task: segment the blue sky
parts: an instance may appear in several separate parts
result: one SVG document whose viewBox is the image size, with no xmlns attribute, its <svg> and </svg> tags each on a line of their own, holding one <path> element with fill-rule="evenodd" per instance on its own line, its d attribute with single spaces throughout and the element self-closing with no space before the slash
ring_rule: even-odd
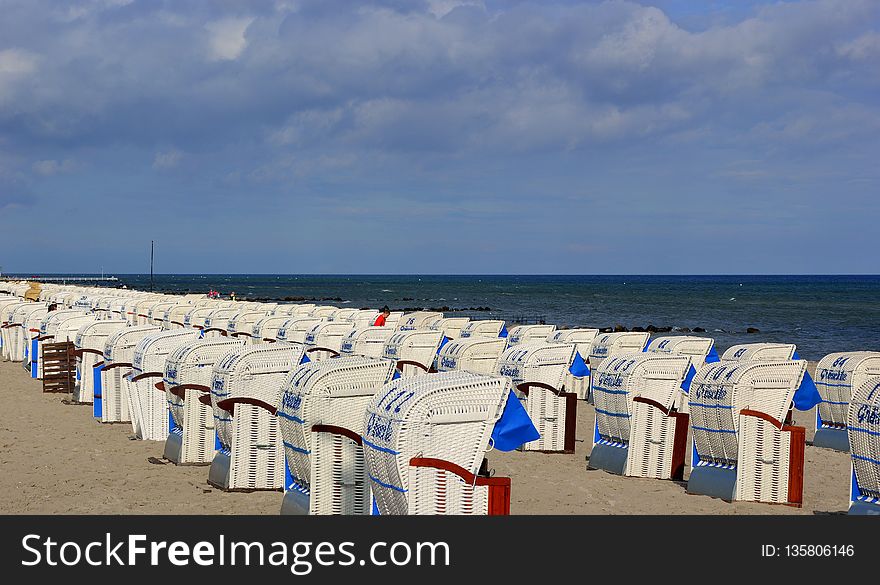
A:
<svg viewBox="0 0 880 585">
<path fill-rule="evenodd" d="M 7 272 L 143 272 L 149 269 L 149 240 L 156 240 L 156 272 L 364 273 L 880 273 L 877 239 L 880 212 L 880 4 L 876 0 L 651 2 L 416 1 L 279 0 L 259 1 L 0 0 L 0 267 Z"/>
</svg>

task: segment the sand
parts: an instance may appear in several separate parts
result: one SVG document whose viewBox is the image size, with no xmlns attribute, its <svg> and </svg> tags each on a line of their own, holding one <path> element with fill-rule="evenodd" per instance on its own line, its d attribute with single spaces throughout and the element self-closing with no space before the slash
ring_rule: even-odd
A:
<svg viewBox="0 0 880 585">
<path fill-rule="evenodd" d="M 4 406 L 0 427 L 0 514 L 278 514 L 282 496 L 281 492 L 224 493 L 207 485 L 208 467 L 150 463 L 150 458 L 162 458 L 163 443 L 132 440 L 130 424 L 101 425 L 91 417 L 91 406 L 63 405 L 64 395 L 42 393 L 40 382 L 29 377 L 20 364 L 0 361 L 0 397 Z M 844 513 L 848 506 L 850 467 L 848 455 L 808 445 L 813 433 L 814 411 L 795 414 L 795 423 L 807 428 L 804 507 L 747 503 L 729 503 L 708 497 L 686 494 L 684 483 L 646 479 L 626 478 L 586 468 L 594 419 L 593 407 L 581 401 L 578 408 L 578 440 L 575 455 L 489 452 L 489 466 L 498 475 L 512 478 L 511 514 L 815 514 Z"/>
</svg>

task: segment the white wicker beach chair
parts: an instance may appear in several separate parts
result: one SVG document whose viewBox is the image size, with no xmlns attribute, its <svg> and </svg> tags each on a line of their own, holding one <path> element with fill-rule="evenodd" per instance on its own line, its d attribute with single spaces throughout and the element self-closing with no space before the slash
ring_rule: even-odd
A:
<svg viewBox="0 0 880 585">
<path fill-rule="evenodd" d="M 676 411 L 681 404 L 681 392 L 691 366 L 692 358 L 686 355 L 647 353 L 633 353 L 607 358 L 593 373 L 593 390 L 596 418 L 592 450 L 588 462 L 588 468 L 599 469 L 626 476 L 681 480 L 683 476 L 688 437 L 688 415 Z"/>
<path fill-rule="evenodd" d="M 478 320 L 471 321 L 461 330 L 460 337 L 463 339 L 473 337 L 497 338 L 499 337 L 506 338 L 508 333 L 505 326 L 505 322 L 500 320 Z"/>
<path fill-rule="evenodd" d="M 267 317 L 267 310 L 255 310 L 251 309 L 241 311 L 229 319 L 226 329 L 229 336 L 239 338 L 249 344 L 262 342 L 262 339 L 253 338 L 254 327 L 255 323 Z"/>
<path fill-rule="evenodd" d="M 579 355 L 584 362 L 588 361 L 592 345 L 599 333 L 599 329 L 589 328 L 576 328 L 552 331 L 545 340 L 549 343 L 565 343 L 574 344 Z M 589 366 L 583 376 L 576 376 L 567 372 L 564 382 L 566 390 L 575 394 L 581 400 L 586 400 L 590 394 L 591 376 Z"/>
<path fill-rule="evenodd" d="M 383 356 L 385 344 L 396 331 L 395 327 L 385 326 L 381 327 L 369 326 L 352 329 L 343 339 L 340 346 L 340 354 L 346 356 L 358 356 L 379 358 Z"/>
<path fill-rule="evenodd" d="M 401 317 L 397 325 L 399 331 L 409 331 L 422 328 L 429 328 L 435 323 L 443 318 L 443 314 L 439 312 L 427 311 L 418 311 L 406 314 Z"/>
<path fill-rule="evenodd" d="M 13 337 L 21 333 L 15 330 L 16 325 L 12 323 L 12 316 L 18 308 L 26 306 L 28 303 L 19 298 L 17 296 L 14 302 L 7 301 L 0 305 L 0 337 L 0 343 L 3 359 L 7 361 L 17 361 L 13 359 Z M 21 327 L 20 323 L 17 327 Z"/>
<path fill-rule="evenodd" d="M 334 311 L 329 315 L 327 317 L 327 321 L 332 322 L 350 322 L 355 316 L 359 309 L 353 308 L 339 308 Z"/>
<path fill-rule="evenodd" d="M 325 320 L 330 318 L 338 309 L 338 307 L 330 306 L 315 306 L 308 314 L 308 316 L 324 319 Z"/>
<path fill-rule="evenodd" d="M 22 346 L 24 351 L 22 365 L 29 373 L 32 378 L 42 378 L 39 360 L 32 356 L 39 356 L 38 341 L 41 323 L 48 313 L 48 306 L 43 303 L 33 303 L 25 308 L 26 314 L 22 315 L 24 321 L 22 324 L 20 333 Z"/>
<path fill-rule="evenodd" d="M 79 376 L 74 393 L 74 401 L 81 403 L 94 403 L 96 389 L 100 389 L 100 379 L 104 350 L 107 340 L 113 333 L 127 327 L 127 321 L 120 319 L 104 319 L 88 323 L 82 326 L 77 333 L 75 342 L 77 361 L 77 369 Z M 96 393 L 100 396 L 100 390 Z"/>
<path fill-rule="evenodd" d="M 273 315 L 259 319 L 253 324 L 251 332 L 251 340 L 255 343 L 276 342 L 278 331 L 284 323 L 291 319 L 286 315 Z"/>
<path fill-rule="evenodd" d="M 472 337 L 463 339 L 456 339 L 448 342 L 441 348 L 436 360 L 436 371 L 441 372 L 461 370 L 481 374 L 491 375 L 497 371 L 498 362 L 506 347 L 506 340 L 502 338 L 493 338 Z"/>
<path fill-rule="evenodd" d="M 209 471 L 209 483 L 223 490 L 237 490 L 280 489 L 284 487 L 285 470 L 283 445 L 278 427 L 278 420 L 274 414 L 282 389 L 281 385 L 288 373 L 300 364 L 305 357 L 303 345 L 285 342 L 247 346 L 229 353 L 215 365 L 212 373 L 211 400 L 217 434 L 220 444 Z"/>
<path fill-rule="evenodd" d="M 510 381 L 504 377 L 486 376 L 458 371 L 393 380 L 374 395 L 367 409 L 362 439 L 369 478 L 377 509 L 383 515 L 420 514 L 509 514 L 510 482 L 509 478 L 490 478 L 477 476 L 497 423 L 502 418 L 510 393 Z"/>
<path fill-rule="evenodd" d="M 403 318 L 404 312 L 400 311 L 392 311 L 386 319 L 385 324 L 386 327 L 391 327 L 396 329 L 399 325 L 401 319 Z"/>
<path fill-rule="evenodd" d="M 276 336 L 277 341 L 285 341 L 303 344 L 305 343 L 306 336 L 311 329 L 325 320 L 319 317 L 303 316 L 301 317 L 291 317 L 278 328 Z"/>
<path fill-rule="evenodd" d="M 40 331 L 36 338 L 31 340 L 31 360 L 35 355 L 37 360 L 36 371 L 36 376 L 42 379 L 43 371 L 43 346 L 47 343 L 58 343 L 75 340 L 75 331 L 70 335 L 71 339 L 68 339 L 69 328 L 75 324 L 77 328 L 89 320 L 94 320 L 94 316 L 81 309 L 65 309 L 46 313 L 40 323 Z M 69 325 L 64 324 L 73 319 Z"/>
<path fill-rule="evenodd" d="M 154 304 L 147 310 L 147 324 L 156 325 L 164 328 L 166 314 L 170 309 L 178 304 L 174 301 L 170 300 L 164 300 Z"/>
<path fill-rule="evenodd" d="M 134 350 L 129 390 L 129 410 L 131 417 L 133 432 L 139 439 L 153 441 L 165 441 L 169 432 L 169 418 L 167 399 L 163 387 L 157 387 L 156 383 L 165 376 L 165 362 L 169 354 L 179 346 L 199 338 L 199 332 L 191 329 L 177 329 L 170 331 L 161 331 L 147 335 L 140 340 Z"/>
<path fill-rule="evenodd" d="M 217 307 L 213 304 L 205 306 L 203 305 L 193 307 L 184 317 L 184 328 L 192 328 L 201 331 L 205 329 L 205 322 L 209 317 L 211 313 L 215 311 Z"/>
<path fill-rule="evenodd" d="M 360 309 L 348 319 L 353 324 L 355 328 L 364 328 L 372 326 L 376 319 L 380 313 L 379 311 L 370 309 Z"/>
<path fill-rule="evenodd" d="M 205 337 L 228 336 L 227 327 L 231 318 L 239 312 L 239 307 L 224 307 L 213 310 L 204 320 L 204 327 L 201 334 Z"/>
<path fill-rule="evenodd" d="M 184 322 L 187 314 L 196 307 L 190 303 L 177 303 L 166 310 L 163 321 L 163 330 L 183 329 L 186 326 Z"/>
<path fill-rule="evenodd" d="M 139 300 L 134 304 L 133 311 L 133 319 L 132 324 L 138 326 L 151 324 L 149 312 L 152 307 L 157 304 L 163 302 L 162 297 L 147 297 Z"/>
<path fill-rule="evenodd" d="M 666 336 L 652 339 L 644 350 L 649 353 L 670 354 L 687 355 L 691 357 L 694 368 L 698 367 L 705 363 L 714 363 L 720 361 L 715 346 L 714 339 L 690 336 Z M 689 413 L 687 390 L 689 384 L 685 384 L 682 388 L 682 396 L 677 408 L 680 413 Z M 696 369 L 689 373 L 692 377 Z"/>
<path fill-rule="evenodd" d="M 105 342 L 103 354 L 103 363 L 100 369 L 100 386 L 95 388 L 93 414 L 101 423 L 119 423 L 132 421 L 129 409 L 131 383 L 129 377 L 132 368 L 135 348 L 142 338 L 159 331 L 158 327 L 150 325 L 144 326 L 130 326 L 112 333 Z"/>
<path fill-rule="evenodd" d="M 725 351 L 721 357 L 721 361 L 751 361 L 758 360 L 781 361 L 797 359 L 796 346 L 793 344 L 771 343 L 751 343 L 749 344 L 741 344 L 732 346 Z"/>
<path fill-rule="evenodd" d="M 295 316 L 308 316 L 315 308 L 315 304 L 280 304 L 272 311 L 271 315 L 276 316 L 286 316 L 290 317 Z"/>
<path fill-rule="evenodd" d="M 880 377 L 875 376 L 864 380 L 860 385 L 855 386 L 847 410 L 847 428 L 852 465 L 849 515 L 880 515 Z"/>
<path fill-rule="evenodd" d="M 383 349 L 382 357 L 396 361 L 398 371 L 404 376 L 409 376 L 427 373 L 431 371 L 435 357 L 442 341 L 443 335 L 442 331 L 435 331 L 428 329 L 418 330 L 398 331 L 390 336 Z"/>
<path fill-rule="evenodd" d="M 512 347 L 521 343 L 532 342 L 544 342 L 556 329 L 556 325 L 534 324 L 532 325 L 521 325 L 513 327 L 509 330 L 507 338 L 508 348 Z"/>
<path fill-rule="evenodd" d="M 460 338 L 462 329 L 467 326 L 470 321 L 469 317 L 446 317 L 438 320 L 431 324 L 430 328 L 436 330 L 442 331 L 445 337 L 451 340 Z"/>
<path fill-rule="evenodd" d="M 341 351 L 342 340 L 354 329 L 352 323 L 345 321 L 330 321 L 317 324 L 309 330 L 304 339 L 305 351 L 311 361 L 318 361 L 338 356 Z"/>
<path fill-rule="evenodd" d="M 785 425 L 786 415 L 805 377 L 806 361 L 725 361 L 705 365 L 698 369 L 690 388 L 690 415 L 695 447 L 687 492 L 708 495 L 730 501 L 737 500 L 790 504 L 800 506 L 802 502 L 805 428 Z"/>
<path fill-rule="evenodd" d="M 650 337 L 650 333 L 644 332 L 615 332 L 613 333 L 599 333 L 592 344 L 587 362 L 591 370 L 597 369 L 605 359 L 612 356 L 642 352 L 646 346 Z M 592 402 L 592 395 L 588 394 L 585 399 Z"/>
<path fill-rule="evenodd" d="M 575 394 L 565 391 L 563 387 L 565 376 L 575 362 L 577 354 L 574 344 L 552 344 L 544 342 L 529 342 L 506 349 L 499 359 L 496 373 L 511 379 L 518 395 L 525 403 L 525 408 L 541 437 L 523 445 L 521 450 L 551 453 L 574 453 L 577 416 L 577 398 Z"/>
<path fill-rule="evenodd" d="M 171 415 L 171 427 L 165 442 L 164 457 L 175 464 L 192 465 L 209 465 L 214 457 L 216 443 L 214 417 L 210 399 L 210 390 L 213 368 L 227 353 L 241 348 L 245 342 L 239 339 L 218 337 L 209 339 L 199 339 L 185 343 L 175 348 L 165 360 L 163 384 Z"/>
<path fill-rule="evenodd" d="M 860 387 L 870 378 L 880 375 L 880 352 L 841 352 L 827 355 L 818 362 L 816 369 L 815 383 L 822 399 L 816 411 L 816 429 L 812 444 L 819 447 L 823 447 L 845 452 L 849 451 L 849 438 L 847 432 L 848 407 L 853 390 Z"/>
<path fill-rule="evenodd" d="M 21 362 L 23 366 L 30 370 L 30 363 L 40 352 L 34 352 L 31 337 L 40 335 L 25 331 L 25 325 L 31 312 L 38 312 L 45 316 L 45 303 L 23 302 L 18 304 L 10 305 L 8 318 L 5 327 L 6 337 L 4 344 L 8 361 Z"/>
<path fill-rule="evenodd" d="M 285 496 L 281 509 L 282 514 L 338 515 L 369 514 L 371 510 L 370 485 L 361 444 L 366 408 L 376 392 L 391 379 L 396 371 L 392 361 L 360 357 L 343 357 L 336 359 L 304 364 L 290 373 L 283 384 L 283 391 L 277 407 L 277 415 L 283 439 L 289 476 L 285 482 Z"/>
</svg>

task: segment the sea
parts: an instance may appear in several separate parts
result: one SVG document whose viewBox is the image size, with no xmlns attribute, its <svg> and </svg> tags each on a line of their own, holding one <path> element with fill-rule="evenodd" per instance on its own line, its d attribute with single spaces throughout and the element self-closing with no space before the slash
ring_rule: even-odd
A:
<svg viewBox="0 0 880 585">
<path fill-rule="evenodd" d="M 880 275 L 860 276 L 819 275 L 801 276 L 681 276 L 521 275 L 279 275 L 257 274 L 165 274 L 152 276 L 152 289 L 158 292 L 183 293 L 205 293 L 216 289 L 224 298 L 234 292 L 238 299 L 290 302 L 314 302 L 342 307 L 379 308 L 386 304 L 393 310 L 440 309 L 449 316 L 466 316 L 476 319 L 502 319 L 511 323 L 548 323 L 566 327 L 671 328 L 672 332 L 653 335 L 686 334 L 714 337 L 719 352 L 733 344 L 764 341 L 795 343 L 802 358 L 816 360 L 833 351 L 880 350 Z M 150 274 L 117 274 L 119 281 L 107 284 L 150 291 Z M 705 328 L 705 332 L 692 333 L 695 328 Z"/>
</svg>

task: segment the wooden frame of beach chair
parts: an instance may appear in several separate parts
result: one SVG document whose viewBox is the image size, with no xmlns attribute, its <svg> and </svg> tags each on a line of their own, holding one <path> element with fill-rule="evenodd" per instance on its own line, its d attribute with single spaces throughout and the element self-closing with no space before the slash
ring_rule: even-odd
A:
<svg viewBox="0 0 880 585">
<path fill-rule="evenodd" d="M 454 339 L 441 347 L 436 360 L 436 371 L 441 372 L 461 370 L 479 374 L 492 375 L 497 371 L 498 362 L 506 348 L 506 340 L 502 338 L 493 338 L 471 337 L 463 339 Z"/>
<path fill-rule="evenodd" d="M 575 344 L 553 344 L 541 341 L 522 343 L 505 350 L 499 359 L 496 374 L 510 378 L 519 398 L 525 402 L 525 409 L 540 435 L 539 439 L 521 445 L 520 450 L 569 454 L 574 453 L 577 416 L 577 395 L 565 391 L 563 385 L 565 376 L 575 359 L 576 349 Z"/>
<path fill-rule="evenodd" d="M 390 337 L 396 332 L 396 328 L 388 326 L 377 327 L 371 326 L 352 329 L 343 339 L 340 346 L 340 355 L 345 356 L 358 356 L 378 358 L 382 357 L 384 351 L 384 347 Z"/>
<path fill-rule="evenodd" d="M 688 493 L 708 495 L 729 501 L 738 500 L 785 504 L 801 506 L 803 496 L 805 429 L 783 423 L 794 396 L 806 372 L 806 361 L 723 361 L 699 367 L 690 386 L 690 415 L 695 447 L 692 457 L 692 468 L 687 487 Z"/>
<path fill-rule="evenodd" d="M 91 403 L 79 402 L 76 397 L 77 393 L 77 386 L 80 384 L 83 373 L 79 368 L 79 361 L 76 355 L 76 347 L 75 343 L 79 330 L 88 324 L 94 323 L 99 321 L 96 315 L 92 313 L 88 313 L 84 315 L 69 317 L 59 322 L 54 335 L 51 341 L 41 341 L 41 347 L 45 346 L 49 343 L 65 343 L 70 342 L 72 347 L 71 352 L 71 359 L 73 360 L 75 376 L 75 384 L 72 392 L 70 404 L 89 404 Z M 38 373 L 42 376 L 44 372 L 42 370 Z M 41 360 L 40 369 L 44 365 Z"/>
<path fill-rule="evenodd" d="M 443 313 L 432 311 L 417 311 L 404 314 L 397 323 L 397 327 L 399 331 L 409 331 L 419 329 L 430 329 L 432 325 L 443 318 Z"/>
<path fill-rule="evenodd" d="M 518 325 L 509 329 L 507 340 L 507 347 L 509 348 L 522 343 L 533 342 L 545 342 L 550 335 L 556 330 L 556 326 L 552 324 L 532 324 L 530 325 Z"/>
<path fill-rule="evenodd" d="M 636 353 L 615 356 L 607 359 L 593 372 L 593 392 L 596 415 L 592 450 L 588 462 L 588 469 L 600 469 L 624 476 L 682 480 L 687 449 L 688 415 L 676 411 L 680 402 L 682 385 L 691 366 L 692 357 L 684 355 L 645 353 Z"/>
<path fill-rule="evenodd" d="M 176 347 L 165 360 L 164 375 L 161 384 L 166 393 L 172 424 L 165 442 L 163 457 L 177 465 L 209 465 L 213 459 L 216 445 L 214 418 L 209 396 L 214 365 L 230 352 L 241 348 L 244 344 L 243 339 L 221 338 L 197 339 Z M 208 403 L 201 401 L 201 397 L 208 397 Z"/>
<path fill-rule="evenodd" d="M 276 341 L 284 341 L 303 344 L 305 343 L 306 336 L 312 328 L 325 321 L 322 317 L 301 316 L 288 318 L 278 329 L 276 336 Z"/>
<path fill-rule="evenodd" d="M 431 324 L 430 329 L 439 330 L 443 332 L 444 336 L 451 340 L 454 340 L 460 338 L 462 329 L 470 322 L 470 318 L 466 317 L 444 317 Z"/>
<path fill-rule="evenodd" d="M 382 358 L 394 360 L 402 376 L 408 376 L 419 375 L 431 372 L 435 357 L 442 341 L 443 332 L 425 329 L 403 331 L 399 329 L 390 336 L 383 348 Z"/>
<path fill-rule="evenodd" d="M 858 388 L 870 378 L 880 376 L 880 352 L 839 352 L 827 355 L 818 362 L 814 380 L 822 400 L 818 405 L 816 411 L 816 429 L 812 442 L 813 446 L 828 448 L 848 453 L 850 446 L 847 427 L 849 401 L 854 388 Z"/>
<path fill-rule="evenodd" d="M 96 390 L 100 388 L 100 370 L 96 370 L 97 364 L 103 362 L 104 350 L 107 340 L 113 333 L 127 327 L 127 322 L 121 319 L 103 319 L 82 325 L 76 335 L 74 353 L 77 359 L 77 370 L 79 374 L 74 393 L 74 401 L 78 403 L 94 403 Z"/>
<path fill-rule="evenodd" d="M 285 482 L 285 495 L 281 508 L 281 514 L 314 515 L 368 515 L 371 511 L 370 482 L 366 470 L 361 438 L 366 408 L 376 392 L 393 378 L 395 371 L 394 363 L 389 360 L 360 357 L 343 357 L 336 359 L 304 364 L 291 372 L 285 380 L 277 411 L 284 446 L 289 477 Z"/>
<path fill-rule="evenodd" d="M 129 409 L 134 434 L 138 439 L 150 441 L 165 441 L 169 432 L 169 421 L 168 404 L 164 389 L 158 389 L 155 383 L 165 377 L 165 360 L 176 348 L 199 338 L 199 332 L 191 329 L 179 329 L 170 331 L 161 331 L 147 335 L 140 340 L 134 350 L 130 379 L 129 394 Z"/>
<path fill-rule="evenodd" d="M 507 478 L 478 478 L 478 473 L 489 445 L 492 432 L 503 411 L 510 392 L 509 378 L 456 371 L 393 380 L 374 395 L 366 410 L 362 440 L 369 478 L 377 509 L 381 515 L 424 514 L 509 514 L 510 487 Z"/>
<path fill-rule="evenodd" d="M 501 337 L 505 327 L 505 322 L 502 320 L 471 320 L 461 331 L 459 339 L 464 339 L 472 337 L 495 338 Z"/>
<path fill-rule="evenodd" d="M 546 341 L 550 343 L 573 343 L 583 360 L 588 363 L 591 347 L 600 330 L 593 328 L 557 329 L 548 335 Z M 590 394 L 591 375 L 575 376 L 568 372 L 563 383 L 566 391 L 574 393 L 581 400 L 586 400 Z"/>
<path fill-rule="evenodd" d="M 129 409 L 131 383 L 129 379 L 136 345 L 146 336 L 160 331 L 158 327 L 150 325 L 142 326 L 129 326 L 115 332 L 108 337 L 104 346 L 103 361 L 95 364 L 99 371 L 100 384 L 95 388 L 93 414 L 99 422 L 108 424 L 130 422 L 131 418 Z"/>
<path fill-rule="evenodd" d="M 796 351 L 796 345 L 792 344 L 778 343 L 751 343 L 747 344 L 740 344 L 729 347 L 721 356 L 721 361 L 753 361 L 757 360 L 776 361 L 783 361 L 795 359 Z"/>
<path fill-rule="evenodd" d="M 343 339 L 352 331 L 353 327 L 351 322 L 343 320 L 341 321 L 328 321 L 316 324 L 306 334 L 304 339 L 305 351 L 310 360 L 317 361 L 339 356 Z"/>
<path fill-rule="evenodd" d="M 274 413 L 285 377 L 303 361 L 305 347 L 300 344 L 279 341 L 273 344 L 250 345 L 226 354 L 213 368 L 210 398 L 219 445 L 209 470 L 208 483 L 226 491 L 253 490 L 276 490 L 284 487 L 285 470 L 283 445 L 277 419 Z"/>
<path fill-rule="evenodd" d="M 268 310 L 247 309 L 238 312 L 229 319 L 226 328 L 227 334 L 231 337 L 242 339 L 245 343 L 252 344 L 262 342 L 262 339 L 257 339 L 253 337 L 254 330 L 254 326 L 256 322 L 267 317 Z"/>
<path fill-rule="evenodd" d="M 847 429 L 851 462 L 850 506 L 847 512 L 851 515 L 880 515 L 880 376 L 876 376 L 864 380 L 853 392 L 847 410 Z"/>
</svg>

